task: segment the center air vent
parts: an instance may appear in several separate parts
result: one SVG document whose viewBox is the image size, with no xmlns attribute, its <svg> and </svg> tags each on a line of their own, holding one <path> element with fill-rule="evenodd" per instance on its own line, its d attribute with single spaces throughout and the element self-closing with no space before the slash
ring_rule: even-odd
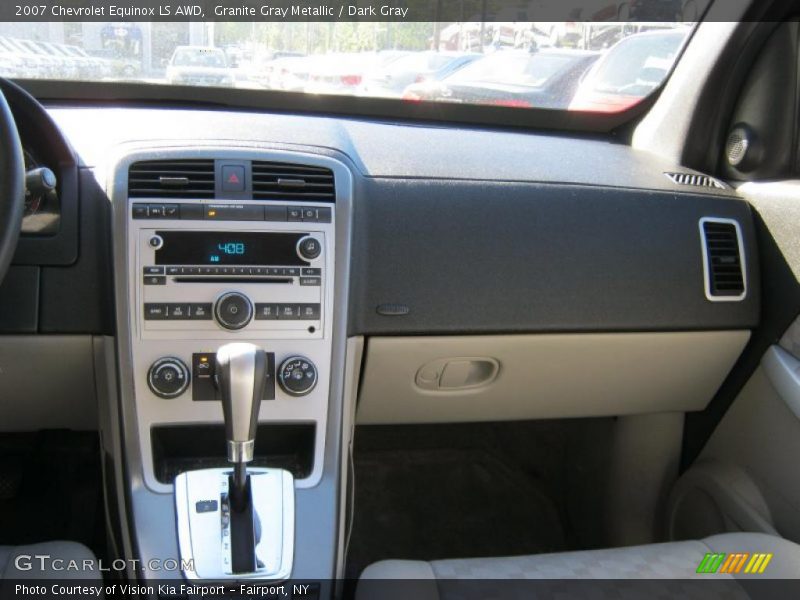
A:
<svg viewBox="0 0 800 600">
<path fill-rule="evenodd" d="M 744 267 L 744 256 L 742 240 L 739 224 L 735 221 L 727 219 L 705 218 L 700 220 L 700 228 L 704 265 L 705 287 L 706 297 L 712 301 L 735 301 L 744 299 L 746 292 L 746 281 Z"/>
<path fill-rule="evenodd" d="M 334 176 L 331 170 L 326 168 L 286 163 L 259 161 L 252 161 L 252 171 L 253 199 L 288 199 L 293 201 L 334 202 L 335 198 Z"/>
<path fill-rule="evenodd" d="M 195 198 L 199 199 L 214 198 L 215 190 L 215 168 L 213 160 L 187 160 L 165 160 L 145 161 L 134 163 L 129 169 L 128 192 L 130 198 Z"/>
</svg>

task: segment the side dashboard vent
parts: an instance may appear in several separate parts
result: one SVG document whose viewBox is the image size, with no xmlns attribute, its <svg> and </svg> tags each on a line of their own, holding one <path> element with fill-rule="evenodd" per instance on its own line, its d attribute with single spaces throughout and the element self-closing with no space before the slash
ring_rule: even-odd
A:
<svg viewBox="0 0 800 600">
<path fill-rule="evenodd" d="M 706 298 L 712 301 L 736 301 L 744 299 L 746 295 L 746 282 L 743 243 L 739 224 L 735 221 L 727 219 L 703 218 L 700 222 Z"/>
<path fill-rule="evenodd" d="M 718 180 L 709 176 L 690 173 L 670 172 L 663 173 L 674 183 L 679 185 L 697 187 L 716 189 L 726 189 L 726 186 Z"/>
<path fill-rule="evenodd" d="M 150 197 L 155 198 L 197 198 L 201 199 L 214 198 L 215 192 L 215 167 L 214 160 L 196 159 L 164 160 L 143 161 L 135 163 L 129 168 L 128 193 L 129 197 L 136 198 Z"/>
<path fill-rule="evenodd" d="M 296 201 L 335 202 L 335 188 L 333 172 L 327 168 L 296 164 L 261 161 L 252 161 L 252 172 L 253 198 L 266 200 L 273 199 L 286 199 Z"/>
</svg>

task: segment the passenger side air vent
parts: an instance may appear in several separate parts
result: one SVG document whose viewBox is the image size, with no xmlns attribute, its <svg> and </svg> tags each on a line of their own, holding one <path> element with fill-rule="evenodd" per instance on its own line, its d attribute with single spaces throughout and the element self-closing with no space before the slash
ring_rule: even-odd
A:
<svg viewBox="0 0 800 600">
<path fill-rule="evenodd" d="M 335 202 L 335 189 L 333 172 L 327 168 L 277 162 L 253 161 L 252 170 L 253 198 L 266 200 L 273 199 L 285 199 L 294 201 Z"/>
<path fill-rule="evenodd" d="M 706 297 L 712 301 L 735 301 L 744 299 L 746 292 L 746 280 L 744 266 L 744 255 L 742 238 L 739 224 L 735 221 L 727 219 L 705 218 L 700 220 L 700 228 L 704 266 L 705 288 Z"/>
<path fill-rule="evenodd" d="M 669 172 L 664 172 L 665 175 L 676 184 L 685 186 L 702 187 L 716 189 L 725 189 L 725 185 L 716 179 L 706 175 L 701 175 L 689 173 Z"/>
<path fill-rule="evenodd" d="M 145 161 L 134 163 L 129 169 L 128 192 L 130 198 L 194 198 L 201 199 L 214 198 L 215 192 L 215 169 L 214 160 L 194 159 L 166 160 Z"/>
</svg>

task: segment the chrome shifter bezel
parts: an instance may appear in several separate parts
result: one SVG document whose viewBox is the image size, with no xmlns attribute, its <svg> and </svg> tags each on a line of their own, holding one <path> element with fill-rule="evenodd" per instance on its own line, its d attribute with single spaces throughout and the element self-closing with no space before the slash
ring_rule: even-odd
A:
<svg viewBox="0 0 800 600">
<path fill-rule="evenodd" d="M 261 539 L 256 546 L 256 556 L 265 566 L 251 573 L 233 573 L 230 569 L 231 562 L 230 549 L 230 523 L 225 520 L 222 513 L 228 491 L 230 468 L 222 468 L 183 472 L 175 478 L 175 500 L 178 534 L 178 542 L 184 576 L 188 579 L 219 580 L 259 580 L 278 581 L 291 578 L 294 554 L 295 516 L 294 480 L 290 472 L 280 469 L 258 468 L 247 469 L 251 484 L 254 513 L 261 520 L 262 532 Z M 203 513 L 207 517 L 199 517 L 196 508 L 196 502 L 208 500 L 211 494 L 218 502 L 216 510 Z M 280 480 L 280 495 L 272 494 L 267 484 L 269 479 L 273 484 Z M 277 568 L 269 569 L 267 558 L 271 555 L 279 556 Z M 270 527 L 265 525 L 271 517 L 273 534 L 279 522 L 280 536 L 269 536 Z M 209 487 L 216 483 L 216 492 L 209 493 Z M 185 567 L 193 564 L 194 570 Z M 280 550 L 274 549 L 280 543 Z M 274 513 L 278 506 L 279 514 Z"/>
</svg>

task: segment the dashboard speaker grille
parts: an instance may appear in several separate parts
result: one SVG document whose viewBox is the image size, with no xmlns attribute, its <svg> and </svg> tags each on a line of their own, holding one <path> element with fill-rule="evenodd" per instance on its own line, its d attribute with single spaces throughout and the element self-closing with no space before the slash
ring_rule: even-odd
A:
<svg viewBox="0 0 800 600">
<path fill-rule="evenodd" d="M 252 171 L 253 199 L 287 199 L 295 201 L 335 202 L 335 188 L 333 172 L 327 168 L 287 163 L 260 161 L 252 161 Z"/>
<path fill-rule="evenodd" d="M 185 159 L 187 160 L 165 160 L 143 161 L 135 163 L 129 168 L 128 193 L 129 197 L 136 198 L 150 197 L 159 198 L 214 198 L 215 192 L 215 166 L 213 160 Z"/>
<path fill-rule="evenodd" d="M 709 176 L 690 173 L 676 172 L 665 172 L 664 174 L 675 183 L 679 185 L 720 189 L 725 189 L 725 185 L 716 179 Z"/>
<path fill-rule="evenodd" d="M 743 252 L 741 235 L 738 224 L 734 221 L 722 219 L 702 219 L 700 225 L 703 249 L 706 295 L 709 300 L 740 300 L 744 298 L 746 291 L 746 286 L 743 262 Z"/>
</svg>

